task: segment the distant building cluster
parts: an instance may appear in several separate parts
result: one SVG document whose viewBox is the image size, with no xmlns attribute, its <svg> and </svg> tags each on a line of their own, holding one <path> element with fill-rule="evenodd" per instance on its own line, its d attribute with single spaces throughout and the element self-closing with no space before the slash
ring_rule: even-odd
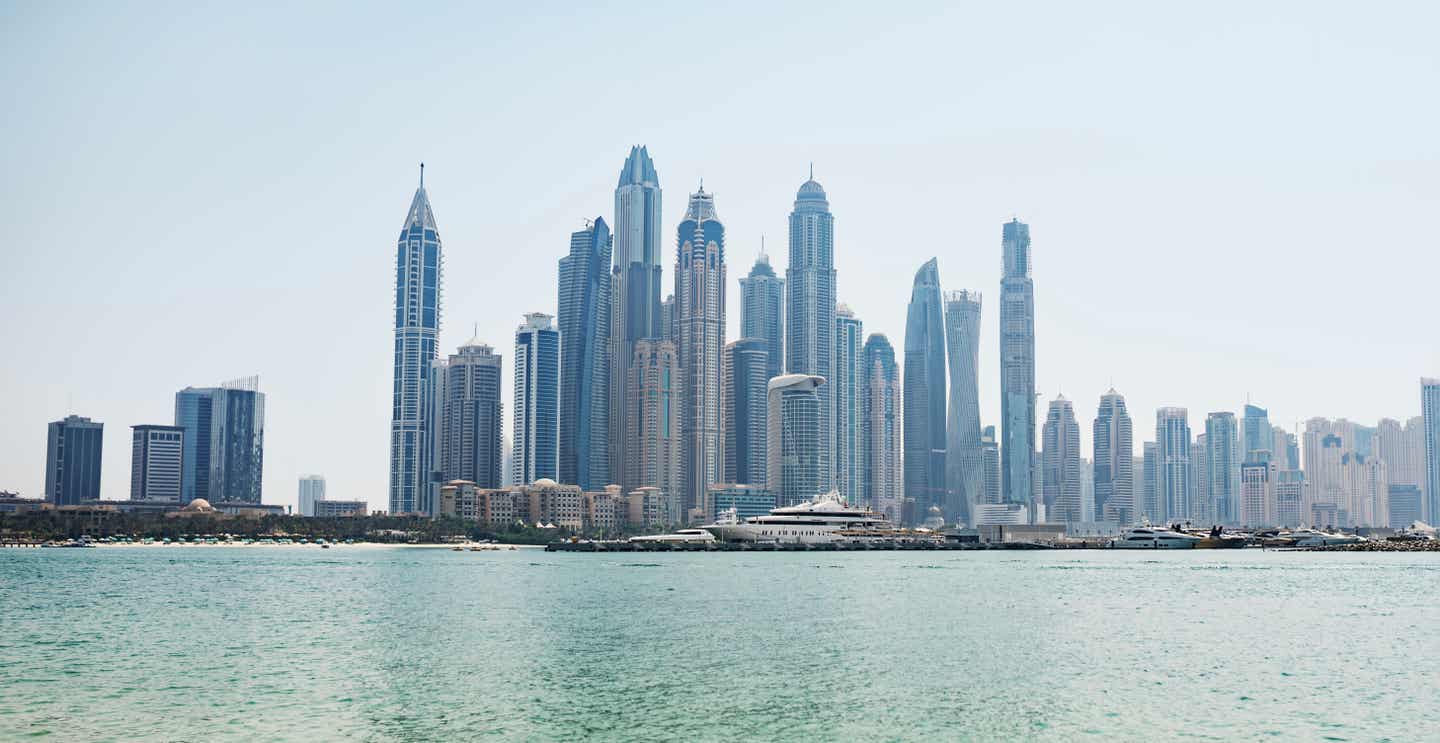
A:
<svg viewBox="0 0 1440 743">
<path fill-rule="evenodd" d="M 557 316 L 531 311 L 515 333 L 508 461 L 503 460 L 501 356 L 475 338 L 444 360 L 434 345 L 441 321 L 442 245 L 422 176 L 398 239 L 395 296 L 395 371 L 389 507 L 392 512 L 600 528 L 609 523 L 691 523 L 805 501 L 830 490 L 908 525 L 1110 524 L 1182 522 L 1244 526 L 1399 526 L 1440 517 L 1440 381 L 1423 379 L 1421 416 L 1371 427 L 1316 418 L 1294 433 L 1273 425 L 1261 407 L 1208 413 L 1203 429 L 1191 430 L 1189 409 L 1171 406 L 1156 410 L 1154 434 L 1139 442 L 1124 396 L 1112 388 L 1100 397 L 1087 458 L 1072 401 L 1060 395 L 1037 415 L 1035 315 L 1030 226 L 1014 218 L 1000 226 L 1001 280 L 998 296 L 1001 412 L 998 424 L 983 426 L 979 406 L 981 294 L 971 289 L 943 292 L 938 261 L 929 259 L 915 274 L 901 354 L 838 299 L 833 218 L 828 195 L 812 175 L 799 187 L 789 215 L 788 261 L 782 277 L 764 250 L 740 282 L 741 323 L 736 339 L 726 333 L 727 245 L 715 195 L 701 187 L 691 194 L 675 236 L 672 291 L 664 297 L 661 192 L 657 170 L 646 148 L 636 146 L 623 164 L 615 191 L 613 224 L 597 216 L 573 233 L 558 263 Z"/>
</svg>

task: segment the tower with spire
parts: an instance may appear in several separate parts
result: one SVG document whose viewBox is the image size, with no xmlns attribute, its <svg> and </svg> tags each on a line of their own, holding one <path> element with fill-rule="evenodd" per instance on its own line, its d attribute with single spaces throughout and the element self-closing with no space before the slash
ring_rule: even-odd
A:
<svg viewBox="0 0 1440 743">
<path fill-rule="evenodd" d="M 786 372 L 790 374 L 810 374 L 830 379 L 834 373 L 836 300 L 833 233 L 833 218 L 825 189 L 813 177 L 813 164 L 809 179 L 799 187 L 789 219 L 789 262 L 786 275 L 787 302 L 786 317 Z M 828 487 L 832 484 L 834 475 L 832 451 L 835 439 L 834 422 L 836 417 L 833 385 L 827 384 L 818 388 L 822 406 L 820 463 Z"/>
<path fill-rule="evenodd" d="M 420 167 L 420 183 L 414 195 L 397 243 L 394 312 L 394 371 L 389 479 L 389 509 L 391 513 L 415 513 L 424 510 L 424 494 L 433 468 L 433 447 L 428 439 L 433 436 L 433 422 L 426 413 L 433 408 L 428 399 L 432 363 L 437 357 L 437 339 L 441 321 L 443 260 L 441 242 L 428 195 L 423 183 L 424 163 Z"/>
<path fill-rule="evenodd" d="M 785 281 L 777 276 L 765 251 L 762 237 L 761 250 L 749 274 L 740 280 L 741 298 L 741 338 L 762 340 L 766 355 L 766 380 L 784 374 L 784 345 Z"/>
<path fill-rule="evenodd" d="M 642 470 L 631 466 L 630 438 L 622 412 L 636 408 L 635 401 L 628 400 L 630 373 L 638 341 L 661 339 L 664 330 L 661 296 L 661 191 L 656 170 L 646 148 L 633 146 L 622 168 L 616 188 L 611 299 L 611 312 L 609 396 L 609 470 L 626 492 L 645 483 L 630 481 L 631 473 Z"/>
<path fill-rule="evenodd" d="M 715 211 L 713 195 L 703 191 L 703 181 L 698 192 L 691 195 L 686 213 L 677 230 L 677 248 L 675 273 L 676 343 L 681 371 L 682 490 L 681 498 L 687 517 L 704 506 L 708 487 L 722 479 L 724 457 L 722 431 L 723 355 L 725 344 L 726 270 L 724 246 L 726 232 Z"/>
</svg>

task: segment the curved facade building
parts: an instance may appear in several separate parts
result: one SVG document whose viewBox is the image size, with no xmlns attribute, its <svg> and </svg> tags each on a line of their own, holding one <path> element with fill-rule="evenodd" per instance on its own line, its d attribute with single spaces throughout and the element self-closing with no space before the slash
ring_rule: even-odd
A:
<svg viewBox="0 0 1440 743">
<path fill-rule="evenodd" d="M 579 485 L 584 491 L 599 490 L 610 483 L 609 457 L 610 365 L 611 259 L 612 237 L 604 218 L 598 217 L 571 236 L 570 253 L 559 261 L 558 323 L 561 336 L 561 399 L 559 465 L 560 482 Z"/>
<path fill-rule="evenodd" d="M 945 338 L 937 260 L 933 258 L 921 267 L 915 276 L 907 316 L 904 358 L 903 433 L 904 445 L 904 498 L 913 500 L 912 514 L 926 514 L 932 506 L 945 507 L 946 405 L 946 376 Z"/>
<path fill-rule="evenodd" d="M 800 186 L 789 219 L 789 263 L 787 271 L 786 350 L 786 372 L 790 374 L 812 374 L 831 380 L 834 375 L 834 336 L 836 305 L 833 230 L 833 220 L 827 195 L 822 186 L 814 180 L 812 168 L 811 178 Z M 833 419 L 834 415 L 832 391 L 828 384 L 818 390 L 824 404 L 822 424 L 825 434 L 820 453 L 827 482 L 832 478 Z"/>
<path fill-rule="evenodd" d="M 824 402 L 819 393 L 826 383 L 824 378 L 813 375 L 791 374 L 770 379 L 768 386 L 768 411 L 767 462 L 768 487 L 776 497 L 777 506 L 793 505 L 809 500 L 829 490 L 819 453 L 825 439 L 823 426 Z"/>
<path fill-rule="evenodd" d="M 946 468 L 947 497 L 944 512 L 951 520 L 973 525 L 973 512 L 975 504 L 984 502 L 984 469 L 978 394 L 978 358 L 981 309 L 981 298 L 978 292 L 962 290 L 945 294 L 945 319 L 950 379 L 949 403 L 947 421 L 947 445 Z"/>
<path fill-rule="evenodd" d="M 702 189 L 691 196 L 686 214 L 677 230 L 677 249 L 675 275 L 676 343 L 682 375 L 681 394 L 682 473 L 681 502 L 687 517 L 696 509 L 702 508 L 709 486 L 722 481 L 723 454 L 721 432 L 721 403 L 723 384 L 723 354 L 725 343 L 726 269 L 724 248 L 725 230 L 716 213 L 712 196 Z"/>
</svg>

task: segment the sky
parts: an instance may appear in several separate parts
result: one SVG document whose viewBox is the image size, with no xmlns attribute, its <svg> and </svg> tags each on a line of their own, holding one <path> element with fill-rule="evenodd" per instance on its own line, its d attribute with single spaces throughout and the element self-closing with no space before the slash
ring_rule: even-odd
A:
<svg viewBox="0 0 1440 743">
<path fill-rule="evenodd" d="M 1057 393 L 1074 400 L 1086 451 L 1098 397 L 1112 385 L 1127 397 L 1139 443 L 1152 438 L 1157 406 L 1186 406 L 1197 434 L 1207 412 L 1260 404 L 1286 429 L 1314 415 L 1366 422 L 1419 415 L 1419 377 L 1440 375 L 1440 223 L 1439 5 L 1431 3 L 923 3 L 615 3 L 589 9 L 549 2 L 410 6 L 338 4 L 0 2 L 0 215 L 9 228 L 0 280 L 0 489 L 42 496 L 47 423 L 73 412 L 105 422 L 102 497 L 129 497 L 130 425 L 172 422 L 175 391 L 257 373 L 266 396 L 264 502 L 294 505 L 299 474 L 323 473 L 330 495 L 386 508 L 396 241 L 422 162 L 445 253 L 442 349 L 448 354 L 475 332 L 510 358 L 522 313 L 556 310 L 556 264 L 585 218 L 612 218 L 614 185 L 631 144 L 647 144 L 661 178 L 665 229 L 673 230 L 701 177 L 727 229 L 728 336 L 739 332 L 739 280 L 755 261 L 763 235 L 777 269 L 786 263 L 786 218 L 811 162 L 834 210 L 838 297 L 899 349 L 914 271 L 937 256 L 943 289 L 978 289 L 984 296 L 980 391 L 984 424 L 999 422 L 997 321 L 1001 224 L 1015 215 L 1032 226 L 1040 414 Z"/>
</svg>

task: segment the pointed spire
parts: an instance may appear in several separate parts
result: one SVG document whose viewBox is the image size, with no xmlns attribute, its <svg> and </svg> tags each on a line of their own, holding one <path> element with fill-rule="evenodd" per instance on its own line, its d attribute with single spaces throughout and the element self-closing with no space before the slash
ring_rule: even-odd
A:
<svg viewBox="0 0 1440 743">
<path fill-rule="evenodd" d="M 814 181 L 814 174 L 813 161 L 811 161 L 809 165 L 809 180 Z"/>
<path fill-rule="evenodd" d="M 424 170 L 425 166 L 423 161 L 421 161 L 419 166 L 420 170 L 419 183 L 419 188 L 422 189 L 424 188 Z"/>
</svg>

